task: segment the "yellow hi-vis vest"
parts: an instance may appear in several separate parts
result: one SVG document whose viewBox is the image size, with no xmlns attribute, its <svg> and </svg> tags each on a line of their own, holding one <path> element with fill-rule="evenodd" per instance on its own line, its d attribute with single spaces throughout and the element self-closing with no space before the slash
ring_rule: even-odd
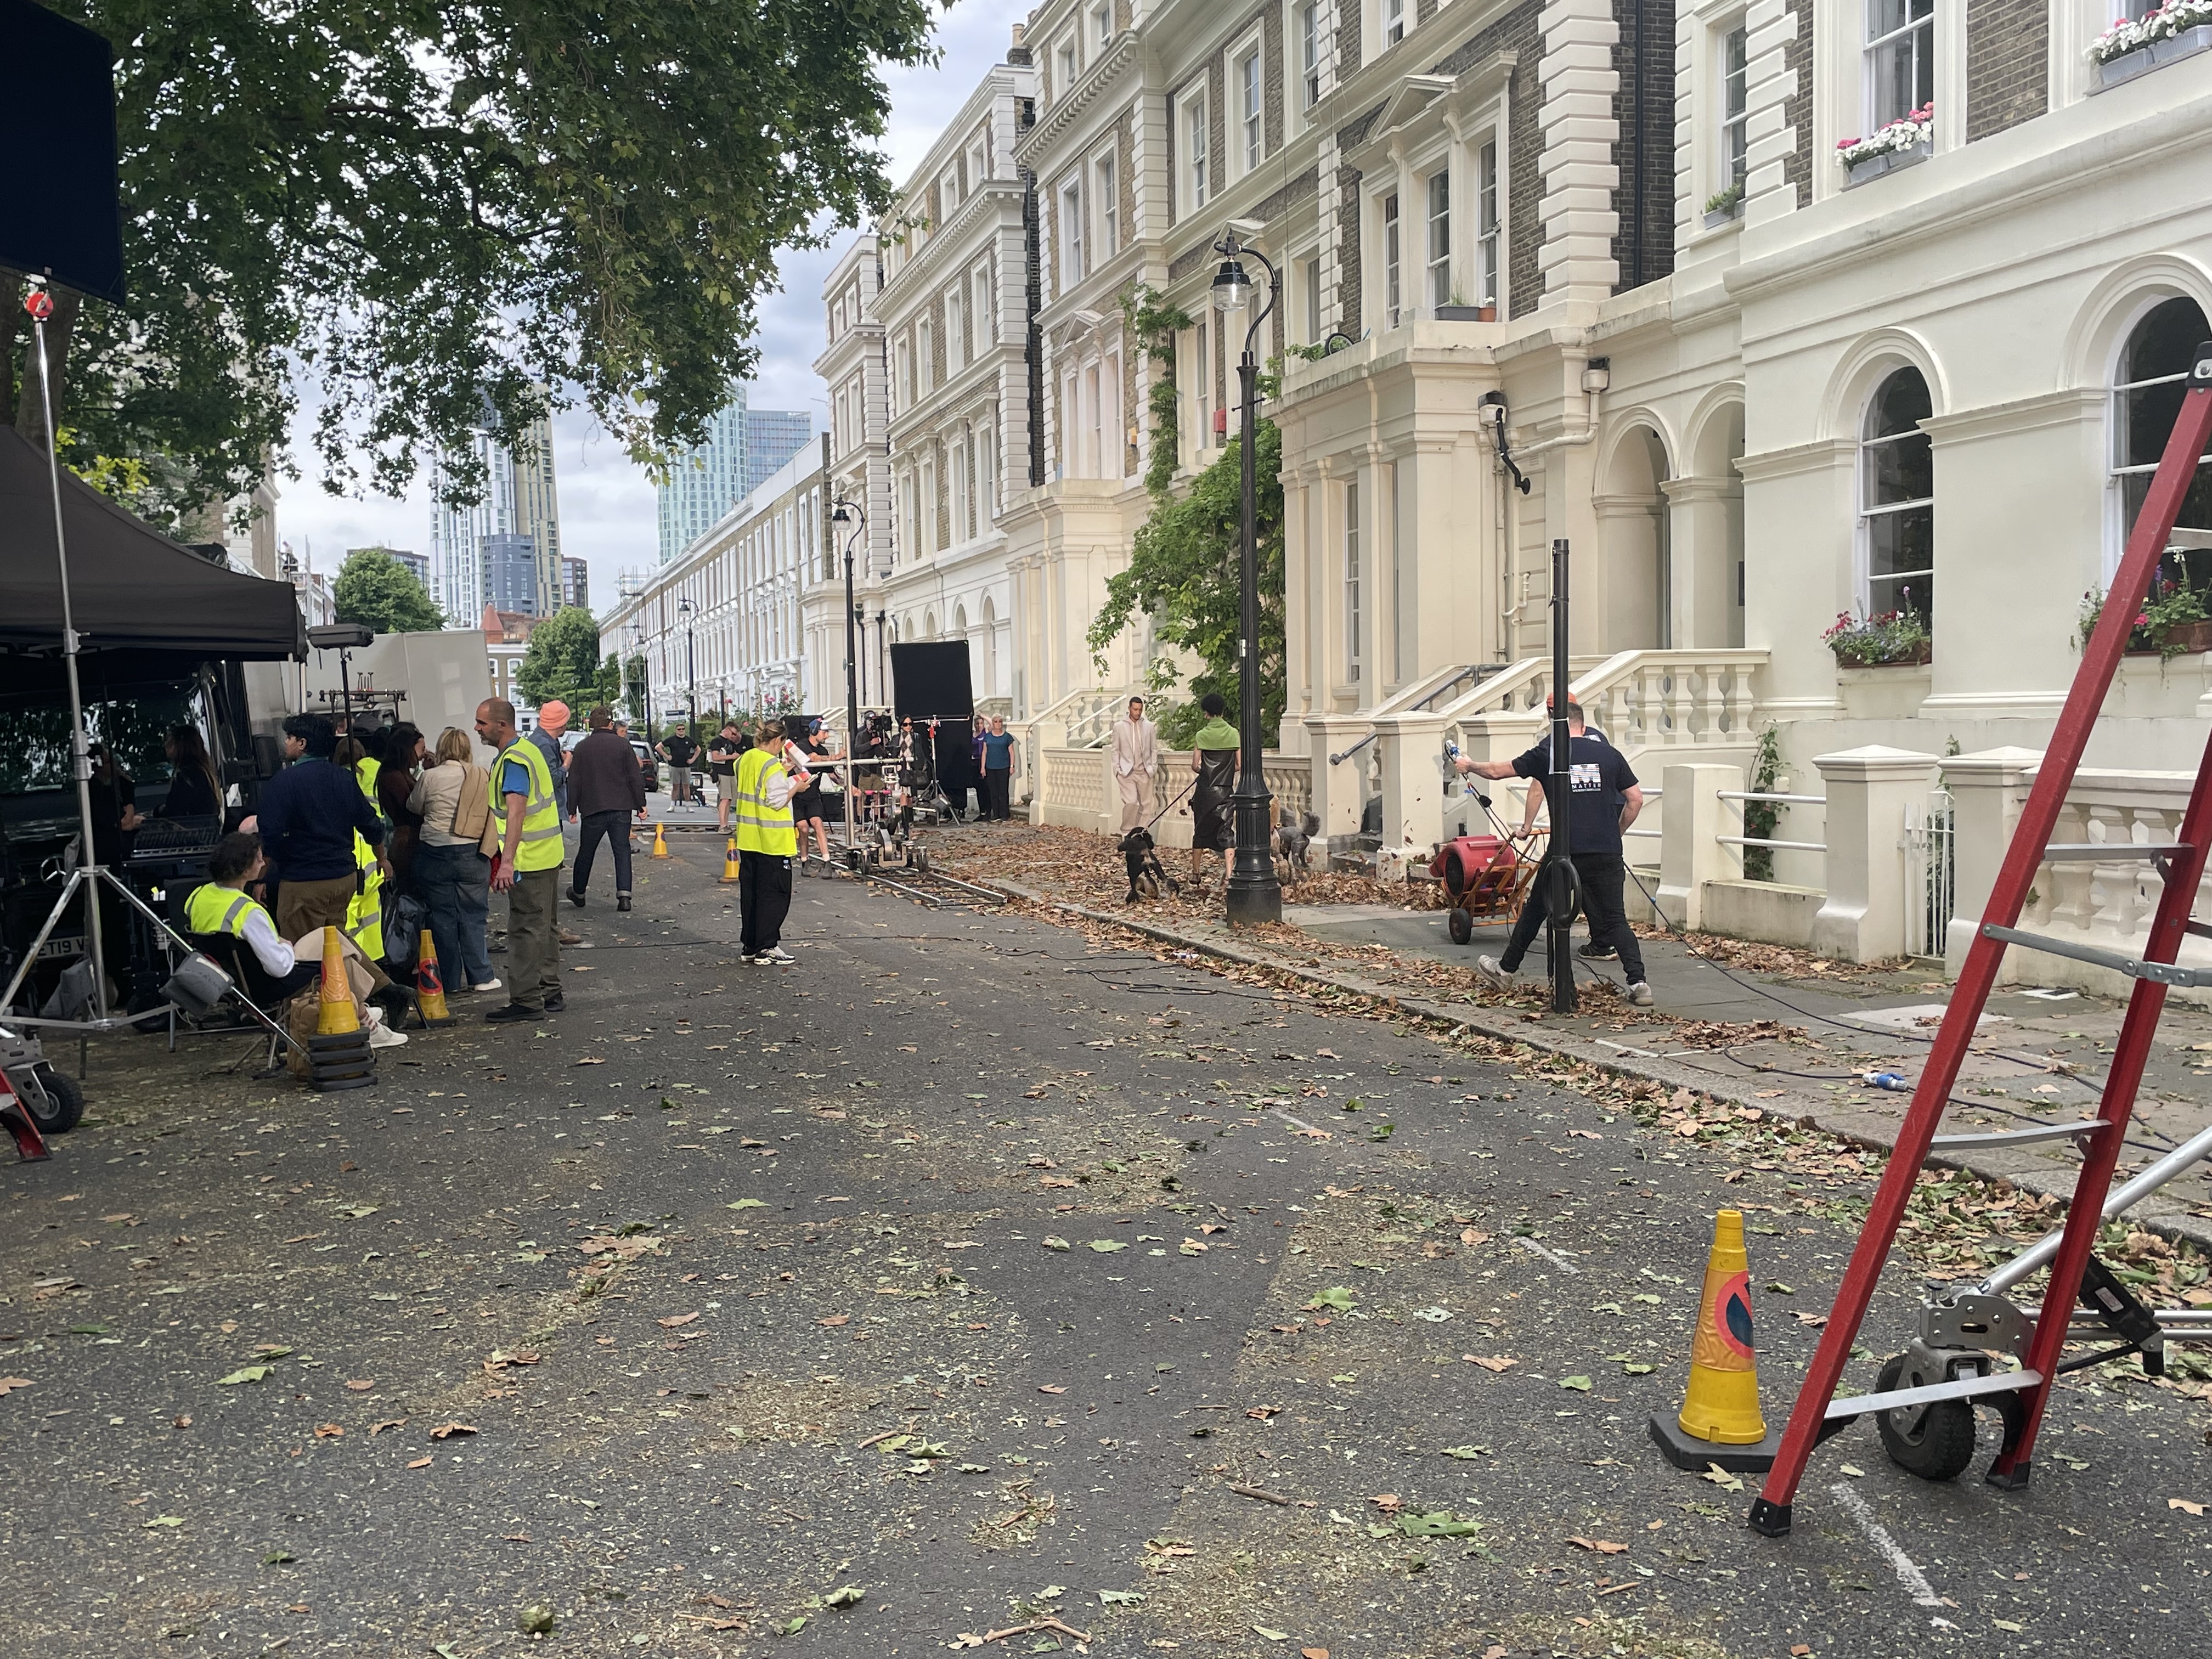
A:
<svg viewBox="0 0 2212 1659">
<path fill-rule="evenodd" d="M 247 917 L 258 912 L 276 931 L 265 908 L 245 891 L 208 882 L 193 890 L 185 904 L 187 930 L 195 934 L 227 934 L 243 939 Z"/>
<path fill-rule="evenodd" d="M 740 852 L 785 856 L 794 856 L 799 849 L 788 802 L 781 809 L 768 804 L 767 784 L 769 775 L 787 776 L 779 760 L 757 746 L 746 751 L 737 763 L 733 790 L 735 839 Z"/>
<path fill-rule="evenodd" d="M 371 962 L 380 961 L 384 956 L 381 906 L 382 875 L 377 866 L 376 849 L 356 830 L 354 836 L 354 851 L 358 875 L 356 893 L 349 902 L 343 929 Z M 353 768 L 358 787 L 381 817 L 375 788 L 380 763 L 366 756 Z"/>
<path fill-rule="evenodd" d="M 561 822 L 550 769 L 542 751 L 526 738 L 519 738 L 495 759 L 492 773 L 491 790 L 493 818 L 502 841 L 506 834 L 505 795 L 501 787 L 505 764 L 511 760 L 525 766 L 529 781 L 520 840 L 515 854 L 515 871 L 521 872 L 559 868 L 563 858 Z"/>
</svg>

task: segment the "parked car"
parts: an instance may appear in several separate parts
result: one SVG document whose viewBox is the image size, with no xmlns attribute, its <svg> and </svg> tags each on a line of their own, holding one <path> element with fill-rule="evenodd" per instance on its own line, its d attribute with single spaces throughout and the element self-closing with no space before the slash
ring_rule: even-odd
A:
<svg viewBox="0 0 2212 1659">
<path fill-rule="evenodd" d="M 649 745 L 641 738 L 632 737 L 629 740 L 641 770 L 645 774 L 647 792 L 656 791 L 662 787 L 659 766 Z"/>
</svg>

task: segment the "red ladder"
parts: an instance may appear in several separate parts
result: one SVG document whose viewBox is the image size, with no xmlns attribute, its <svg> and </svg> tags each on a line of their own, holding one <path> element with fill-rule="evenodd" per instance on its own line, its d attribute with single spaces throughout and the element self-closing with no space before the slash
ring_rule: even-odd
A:
<svg viewBox="0 0 2212 1659">
<path fill-rule="evenodd" d="M 2212 984 L 2212 972 L 2174 966 L 2185 933 L 2212 937 L 2212 927 L 2191 918 L 2212 830 L 2212 744 L 2207 745 L 2174 845 L 2057 846 L 2049 840 L 2138 614 L 2212 434 L 2212 343 L 2197 348 L 2177 418 L 2008 848 L 1766 1480 L 1748 1518 L 1753 1528 L 1774 1537 L 1790 1531 L 1792 1501 L 1815 1445 L 1860 1413 L 1990 1395 L 2004 1404 L 2007 1435 L 1987 1478 L 2002 1487 L 2025 1486 L 2035 1442 L 2168 986 Z M 2135 982 L 2069 1209 L 2021 1370 L 1838 1401 L 1836 1389 L 2009 943 L 2092 963 L 2126 974 Z M 2140 957 L 2022 933 L 2015 926 L 2039 865 L 2052 860 L 2138 857 L 2151 860 L 2165 885 Z"/>
</svg>

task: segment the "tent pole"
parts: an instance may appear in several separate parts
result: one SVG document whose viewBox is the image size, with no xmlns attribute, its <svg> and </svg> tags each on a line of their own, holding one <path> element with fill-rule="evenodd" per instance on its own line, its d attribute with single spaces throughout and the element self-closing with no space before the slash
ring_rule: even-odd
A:
<svg viewBox="0 0 2212 1659">
<path fill-rule="evenodd" d="M 103 944 L 98 889 L 100 872 L 93 831 L 89 791 L 90 768 L 78 666 L 78 635 L 74 629 L 62 500 L 58 477 L 58 434 L 54 422 L 46 327 L 53 304 L 51 294 L 40 285 L 24 301 L 34 324 L 53 508 L 63 627 L 63 649 L 70 706 L 70 757 L 77 797 L 82 847 L 88 943 L 92 969 L 92 993 L 95 1020 L 106 1020 L 107 1011 Z"/>
</svg>

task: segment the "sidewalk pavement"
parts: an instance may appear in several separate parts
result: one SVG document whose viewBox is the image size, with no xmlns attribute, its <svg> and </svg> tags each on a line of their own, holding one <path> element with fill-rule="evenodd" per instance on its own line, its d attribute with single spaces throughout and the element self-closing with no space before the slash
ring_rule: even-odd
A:
<svg viewBox="0 0 2212 1659">
<path fill-rule="evenodd" d="M 1656 1008 L 1638 1011 L 1617 994 L 1618 963 L 1580 963 L 1583 1011 L 1561 1018 L 1549 1012 L 1548 980 L 1540 943 L 1510 986 L 1492 986 L 1474 969 L 1477 956 L 1500 953 L 1506 926 L 1477 927 L 1468 946 L 1451 943 L 1443 911 L 1371 902 L 1299 903 L 1297 888 L 1287 894 L 1284 928 L 1237 931 L 1188 900 L 1153 907 L 1073 902 L 1069 884 L 1011 878 L 969 845 L 945 846 L 963 870 L 1013 896 L 1128 928 L 1178 948 L 1293 975 L 1471 1030 L 1777 1114 L 1887 1152 L 1893 1145 L 1951 988 L 1928 964 L 1861 968 L 1704 934 L 1639 936 Z M 1940 1133 L 2012 1130 L 2095 1118 L 2105 1057 L 2112 1051 L 2124 1005 L 2087 994 L 2022 988 L 1993 995 Z M 2131 1123 L 2123 1178 L 2212 1125 L 2212 1010 L 2168 1000 Z M 2069 1197 L 2078 1164 L 2072 1141 L 1972 1149 L 1930 1159 L 1993 1180 Z M 2133 1209 L 2137 1223 L 2212 1249 L 2212 1165 L 2203 1163 Z M 1863 1072 L 1897 1073 L 1907 1083 L 1897 1092 L 1867 1085 Z"/>
</svg>

